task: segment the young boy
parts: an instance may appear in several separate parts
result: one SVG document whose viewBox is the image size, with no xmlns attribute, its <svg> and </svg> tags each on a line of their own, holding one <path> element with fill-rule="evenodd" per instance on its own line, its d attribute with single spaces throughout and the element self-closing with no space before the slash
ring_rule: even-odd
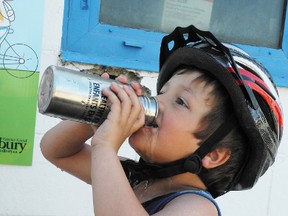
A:
<svg viewBox="0 0 288 216">
<path fill-rule="evenodd" d="M 229 49 L 218 41 L 211 33 L 198 30 L 193 25 L 186 28 L 177 28 L 162 40 L 160 59 L 160 72 L 157 84 L 159 111 L 155 128 L 144 126 L 144 113 L 137 96 L 142 95 L 141 86 L 136 83 L 131 83 L 132 89 L 126 86 L 122 87 L 115 83 L 111 84 L 110 89 L 106 89 L 102 92 L 112 103 L 111 110 L 105 122 L 97 128 L 77 122 L 63 121 L 47 132 L 41 142 L 41 148 L 45 157 L 60 168 L 92 185 L 95 215 L 222 215 L 214 198 L 232 190 L 239 190 L 251 188 L 274 161 L 282 134 L 282 114 L 277 91 L 267 71 L 260 65 L 236 47 Z M 139 162 L 119 160 L 117 153 L 123 142 L 129 136 L 129 143 L 141 157 Z M 125 84 L 127 79 L 120 75 L 119 80 Z M 92 136 L 91 145 L 84 143 Z M 172 40 L 175 47 L 169 49 Z"/>
</svg>

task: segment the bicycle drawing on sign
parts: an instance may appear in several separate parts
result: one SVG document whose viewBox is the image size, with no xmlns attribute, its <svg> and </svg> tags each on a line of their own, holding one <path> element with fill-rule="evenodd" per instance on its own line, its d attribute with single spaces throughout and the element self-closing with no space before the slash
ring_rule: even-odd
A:
<svg viewBox="0 0 288 216">
<path fill-rule="evenodd" d="M 0 48 L 1 46 L 0 53 L 0 65 L 3 65 L 2 69 L 12 76 L 18 78 L 27 78 L 33 75 L 37 71 L 39 61 L 36 52 L 28 45 L 24 43 L 11 43 L 7 40 L 7 36 L 14 33 L 14 31 L 11 27 L 11 22 L 15 21 L 15 14 L 13 9 L 7 0 L 0 0 Z M 5 47 L 4 51 L 1 49 Z"/>
</svg>

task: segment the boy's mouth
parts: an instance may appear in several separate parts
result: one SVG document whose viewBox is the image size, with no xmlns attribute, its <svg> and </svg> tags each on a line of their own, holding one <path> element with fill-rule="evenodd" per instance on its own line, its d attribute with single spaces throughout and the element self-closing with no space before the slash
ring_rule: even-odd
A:
<svg viewBox="0 0 288 216">
<path fill-rule="evenodd" d="M 158 128 L 158 124 L 155 122 L 152 123 L 152 124 L 145 126 L 147 127 L 154 128 Z"/>
</svg>

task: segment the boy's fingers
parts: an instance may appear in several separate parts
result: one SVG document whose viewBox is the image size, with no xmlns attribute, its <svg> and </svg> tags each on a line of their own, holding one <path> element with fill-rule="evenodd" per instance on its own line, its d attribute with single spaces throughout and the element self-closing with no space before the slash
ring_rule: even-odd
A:
<svg viewBox="0 0 288 216">
<path fill-rule="evenodd" d="M 109 78 L 110 77 L 108 73 L 106 72 L 105 72 L 100 76 L 103 78 Z"/>
<path fill-rule="evenodd" d="M 137 82 L 132 82 L 131 85 L 134 90 L 138 96 L 144 95 L 144 90 L 141 85 Z"/>
<path fill-rule="evenodd" d="M 121 82 L 122 83 L 127 83 L 128 81 L 128 79 L 126 75 L 120 74 L 116 79 L 116 80 Z"/>
</svg>

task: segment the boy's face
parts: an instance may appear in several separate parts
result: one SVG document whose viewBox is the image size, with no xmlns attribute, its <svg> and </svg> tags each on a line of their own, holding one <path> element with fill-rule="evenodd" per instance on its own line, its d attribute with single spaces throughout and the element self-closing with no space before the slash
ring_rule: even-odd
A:
<svg viewBox="0 0 288 216">
<path fill-rule="evenodd" d="M 194 69 L 193 71 L 187 73 L 174 75 L 163 87 L 158 97 L 159 107 L 159 113 L 157 120 L 158 128 L 143 127 L 132 135 L 129 139 L 130 144 L 138 153 L 144 159 L 150 162 L 157 163 L 165 163 L 174 161 L 189 156 L 199 147 L 198 144 L 200 140 L 196 139 L 193 133 L 197 131 L 202 118 L 210 112 L 214 97 L 210 94 L 213 90 L 213 86 L 205 86 L 206 82 L 199 79 L 196 79 L 202 74 Z"/>
</svg>

